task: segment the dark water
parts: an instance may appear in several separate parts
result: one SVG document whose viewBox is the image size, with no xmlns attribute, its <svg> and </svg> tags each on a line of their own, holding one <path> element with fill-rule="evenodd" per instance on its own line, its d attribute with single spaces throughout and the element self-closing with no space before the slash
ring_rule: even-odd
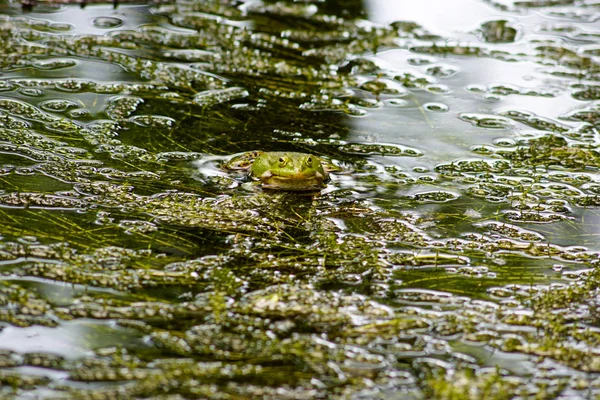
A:
<svg viewBox="0 0 600 400">
<path fill-rule="evenodd" d="M 600 396 L 599 241 L 600 197 L 600 3 L 593 1 L 346 1 L 319 2 L 202 1 L 159 5 L 37 5 L 30 12 L 11 2 L 0 4 L 0 394 L 2 398 L 186 399 L 441 398 L 594 398 Z M 251 150 L 311 152 L 336 167 L 330 183 L 317 197 L 253 189 L 245 177 L 220 168 L 231 155 Z"/>
</svg>

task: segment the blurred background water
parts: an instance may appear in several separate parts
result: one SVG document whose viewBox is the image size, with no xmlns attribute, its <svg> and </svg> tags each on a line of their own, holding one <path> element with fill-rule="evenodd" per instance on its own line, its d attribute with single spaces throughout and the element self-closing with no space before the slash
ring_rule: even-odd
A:
<svg viewBox="0 0 600 400">
<path fill-rule="evenodd" d="M 149 4 L 54 4 L 43 1 L 25 9 L 19 2 L 0 2 L 0 344 L 0 393 L 3 398 L 527 398 L 593 398 L 599 395 L 598 267 L 600 75 L 600 3 L 593 1 L 380 1 L 214 1 Z M 315 197 L 247 188 L 247 178 L 221 168 L 231 155 L 253 150 L 311 152 L 337 168 L 328 187 Z"/>
</svg>

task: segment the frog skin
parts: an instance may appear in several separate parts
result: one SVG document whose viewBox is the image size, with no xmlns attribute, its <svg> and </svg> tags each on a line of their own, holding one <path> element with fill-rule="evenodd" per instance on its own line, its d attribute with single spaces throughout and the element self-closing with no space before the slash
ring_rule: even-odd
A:
<svg viewBox="0 0 600 400">
<path fill-rule="evenodd" d="M 260 155 L 265 153 L 261 151 L 248 151 L 233 157 L 221 166 L 225 169 L 235 171 L 248 171 L 252 165 L 255 159 Z"/>
<path fill-rule="evenodd" d="M 329 180 L 329 173 L 323 168 L 323 159 L 310 154 L 294 152 L 268 152 L 254 151 L 235 156 L 224 167 L 231 170 L 248 170 L 252 178 L 259 181 L 262 188 L 275 190 L 305 192 L 318 191 L 324 188 Z"/>
</svg>

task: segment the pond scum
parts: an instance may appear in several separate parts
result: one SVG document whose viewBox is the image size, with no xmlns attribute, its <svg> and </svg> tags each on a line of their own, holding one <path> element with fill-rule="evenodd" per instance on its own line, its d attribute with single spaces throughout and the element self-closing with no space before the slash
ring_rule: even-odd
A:
<svg viewBox="0 0 600 400">
<path fill-rule="evenodd" d="M 104 35 L 74 34 L 72 26 L 22 14 L 14 3 L 11 16 L 0 16 L 0 263 L 0 394 L 3 398 L 142 399 L 193 399 L 436 398 L 440 399 L 593 398 L 600 397 L 600 249 L 597 233 L 581 234 L 600 206 L 600 96 L 599 31 L 579 30 L 576 21 L 599 16 L 598 3 L 565 1 L 488 2 L 500 10 L 518 13 L 531 7 L 574 22 L 540 27 L 546 35 L 565 35 L 569 41 L 526 38 L 528 50 L 494 45 L 514 42 L 520 31 L 505 20 L 483 23 L 478 44 L 454 42 L 405 20 L 382 26 L 360 20 L 360 5 L 353 3 L 208 1 L 155 5 L 156 23 Z M 560 89 L 533 89 L 501 84 L 467 88 L 488 101 L 509 96 L 574 97 L 582 106 L 556 118 L 511 108 L 494 114 L 462 113 L 457 117 L 482 130 L 496 129 L 507 138 L 472 147 L 472 158 L 444 159 L 422 172 L 386 164 L 387 157 L 423 157 L 428 149 L 345 140 L 351 128 L 344 121 L 396 104 L 425 92 L 442 99 L 448 88 L 439 82 L 455 73 L 451 63 L 466 58 L 535 63 L 563 83 Z M 226 155 L 254 149 L 311 151 L 342 167 L 330 188 L 315 198 L 243 189 L 239 178 L 217 170 Z M 71 354 L 3 347 L 3 331 L 35 329 L 60 342 L 70 329 L 84 329 Z M 444 58 L 447 64 L 432 65 L 426 74 L 413 70 L 391 71 L 378 65 L 369 54 L 401 47 L 419 56 Z M 100 65 L 127 72 L 122 82 L 105 83 L 82 70 Z M 197 172 L 200 165 L 213 172 Z"/>
</svg>

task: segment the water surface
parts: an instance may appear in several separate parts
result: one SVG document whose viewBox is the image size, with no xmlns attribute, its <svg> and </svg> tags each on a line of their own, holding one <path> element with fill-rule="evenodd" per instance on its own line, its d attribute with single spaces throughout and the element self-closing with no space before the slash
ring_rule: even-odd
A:
<svg viewBox="0 0 600 400">
<path fill-rule="evenodd" d="M 0 223 L 0 393 L 7 398 L 418 398 L 595 398 L 600 394 L 598 295 L 599 218 L 600 6 L 594 1 L 446 1 L 394 2 L 373 0 L 313 2 L 202 1 L 154 5 L 39 5 L 24 11 L 17 2 L 4 4 L 0 18 Z M 253 189 L 245 177 L 220 168 L 230 155 L 253 150 L 311 152 L 338 167 L 327 188 L 315 197 Z"/>
</svg>

